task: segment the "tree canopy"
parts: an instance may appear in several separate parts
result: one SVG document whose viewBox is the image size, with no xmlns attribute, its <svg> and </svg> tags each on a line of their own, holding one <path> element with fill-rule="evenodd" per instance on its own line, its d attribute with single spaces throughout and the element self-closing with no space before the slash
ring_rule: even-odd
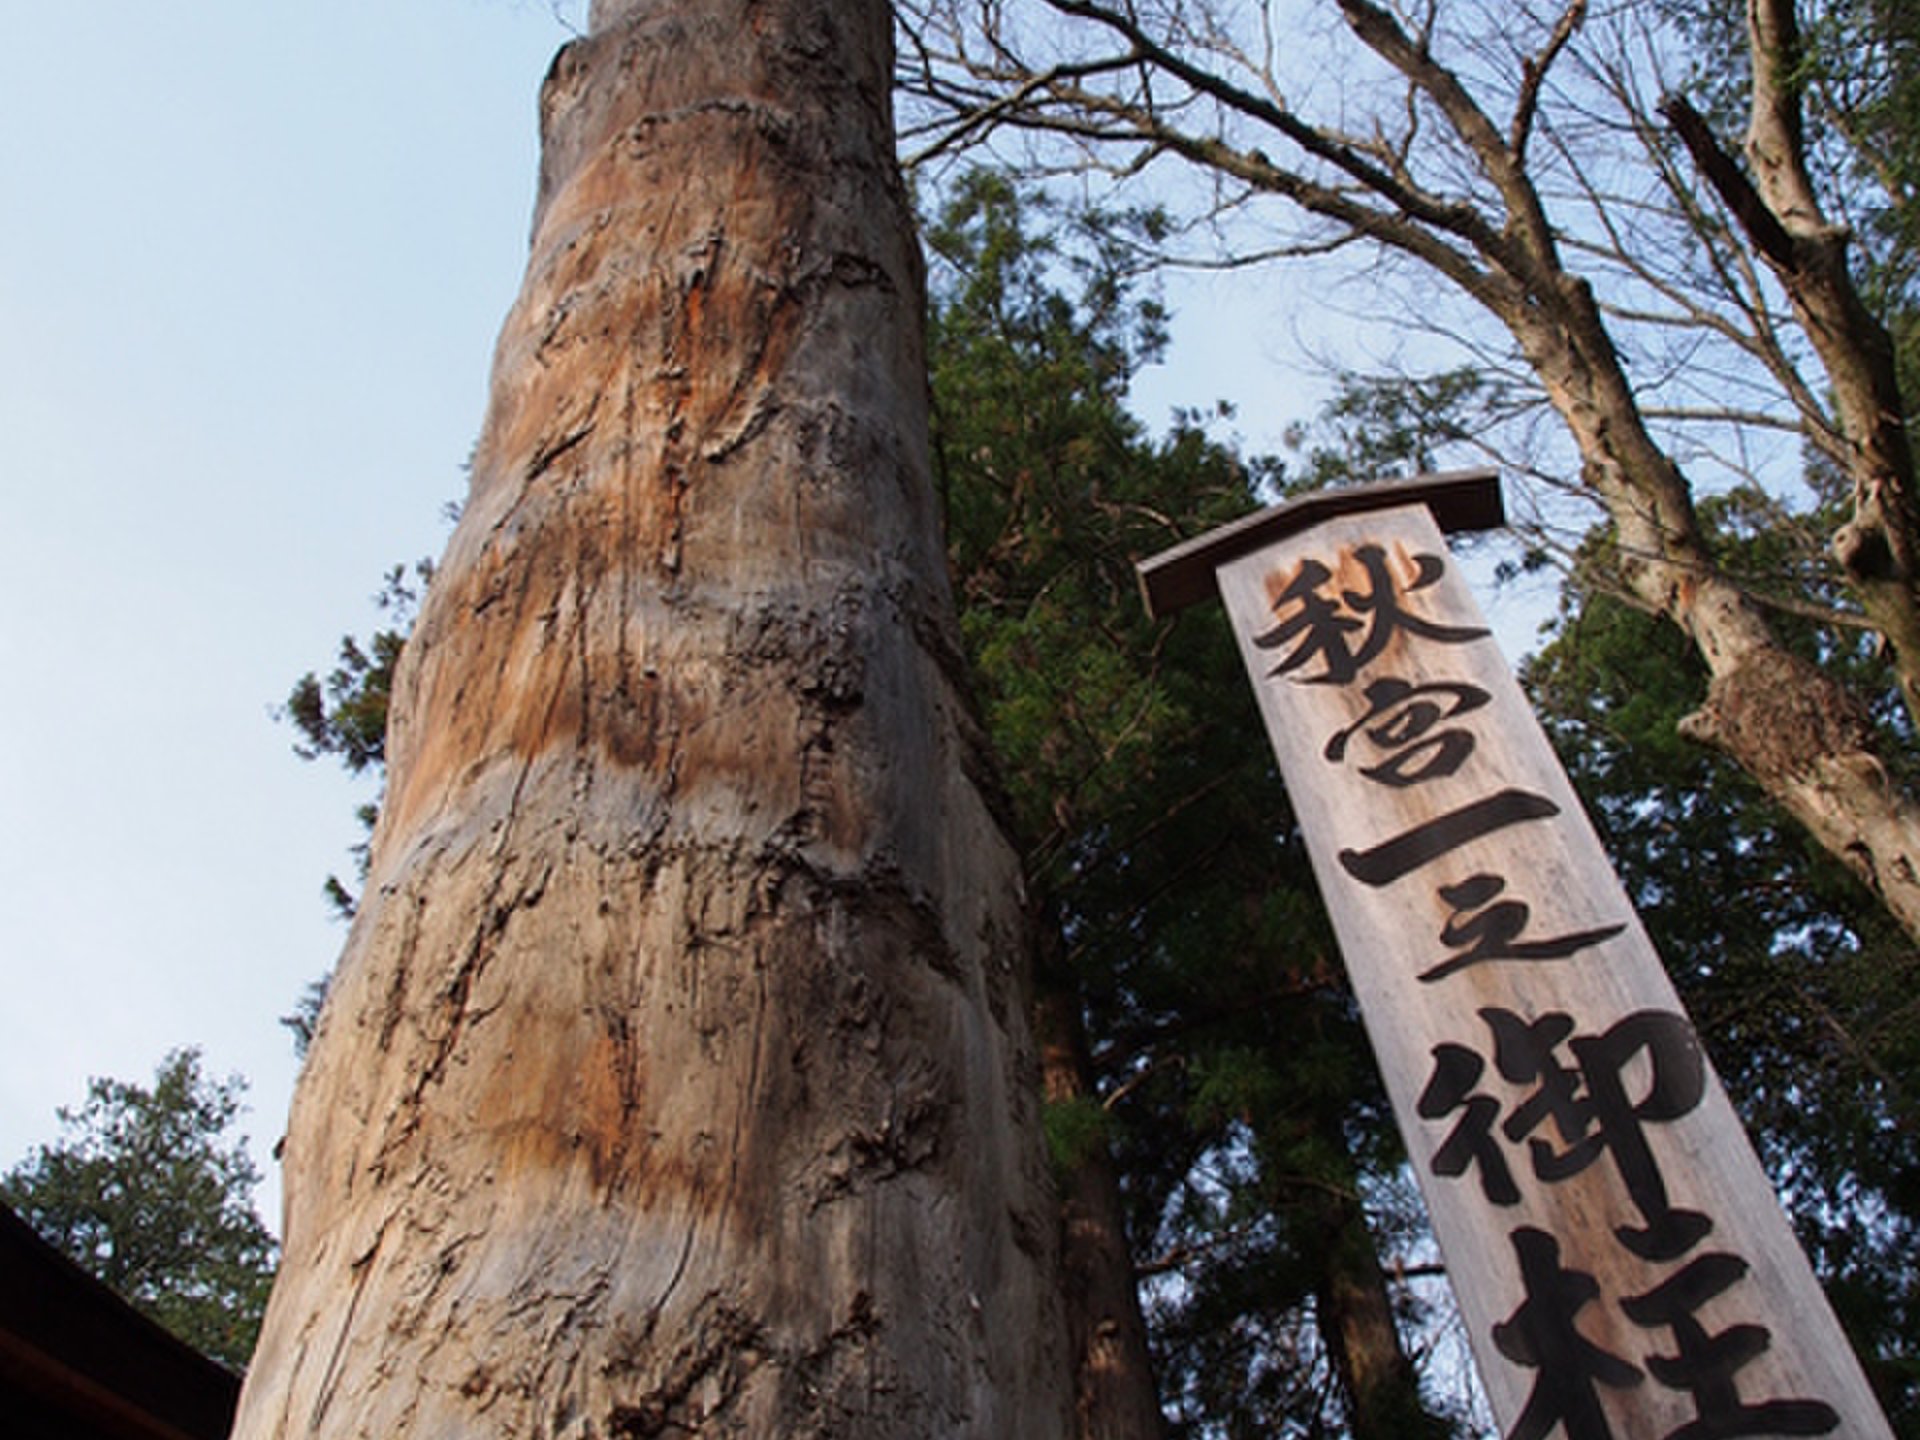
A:
<svg viewBox="0 0 1920 1440">
<path fill-rule="evenodd" d="M 1475 433 L 1540 482 L 1541 540 L 1572 550 L 1594 515 L 1555 496 L 1597 505 L 1616 532 L 1606 583 L 1684 633 L 1713 677 L 1687 733 L 1721 749 L 1878 895 L 1911 937 L 1920 935 L 1920 804 L 1880 782 L 1907 733 L 1880 724 L 1884 692 L 1914 700 L 1920 624 L 1913 467 L 1888 310 L 1908 295 L 1899 242 L 1913 216 L 1912 166 L 1897 160 L 1916 64 L 1910 24 L 1885 5 L 1755 0 L 1743 34 L 1720 5 L 1463 4 L 1392 7 L 1356 0 L 1290 6 L 1042 0 L 1023 6 L 913 0 L 902 4 L 901 73 L 922 161 L 988 142 L 1032 171 L 1147 176 L 1185 203 L 1144 253 L 1229 264 L 1347 253 L 1383 282 L 1378 306 L 1438 339 L 1498 388 L 1508 424 Z M 1885 638 L 1874 674 L 1845 676 L 1785 642 L 1779 598 L 1725 565 L 1701 522 L 1700 501 L 1781 449 L 1802 442 L 1842 479 L 1842 501 L 1826 519 L 1828 597 L 1790 600 Z M 1739 83 L 1747 139 L 1736 147 L 1726 132 L 1732 93 L 1712 67 L 1714 45 L 1746 56 Z"/>
<path fill-rule="evenodd" d="M 52 1244 L 185 1342 L 236 1369 L 244 1369 L 259 1328 L 275 1266 L 276 1244 L 254 1208 L 253 1192 L 260 1178 L 241 1138 L 231 1133 L 243 1109 L 244 1082 L 207 1076 L 198 1050 L 186 1048 L 171 1052 L 157 1068 L 151 1085 L 95 1077 L 83 1106 L 59 1111 L 62 1139 L 41 1145 L 0 1178 L 0 1198 Z"/>
</svg>

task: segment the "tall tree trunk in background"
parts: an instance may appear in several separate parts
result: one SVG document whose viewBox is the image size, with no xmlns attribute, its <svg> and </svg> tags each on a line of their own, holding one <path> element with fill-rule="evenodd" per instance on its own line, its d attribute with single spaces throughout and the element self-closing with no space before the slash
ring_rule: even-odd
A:
<svg viewBox="0 0 1920 1440">
<path fill-rule="evenodd" d="M 1308 1204 L 1318 1242 L 1312 1256 L 1316 1269 L 1316 1322 L 1348 1406 L 1348 1430 L 1353 1440 L 1442 1440 L 1452 1428 L 1425 1406 L 1415 1368 L 1402 1343 L 1378 1243 L 1358 1191 L 1358 1175 L 1350 1171 L 1339 1184 L 1326 1186 Z M 1330 1154 L 1346 1154 L 1348 1144 L 1338 1111 L 1318 1112 L 1315 1121 Z"/>
<path fill-rule="evenodd" d="M 1104 1140 L 1095 1140 L 1081 1153 L 1055 1158 L 1060 1171 L 1061 1265 L 1069 1343 L 1075 1372 L 1075 1440 L 1161 1440 L 1167 1430 L 1158 1398 L 1115 1166 Z M 1057 962 L 1040 966 L 1040 990 L 1035 1009 L 1045 1097 L 1052 1104 L 1086 1103 L 1096 1096 L 1077 994 L 1071 978 Z M 1039 938 L 1042 948 L 1056 948 L 1057 931 L 1049 927 Z"/>
<path fill-rule="evenodd" d="M 1071 1383 L 1055 1285 L 1055 1224 L 1039 1136 L 1018 863 L 976 786 L 980 742 L 956 693 L 953 623 L 927 462 L 920 272 L 891 146 L 889 14 L 881 0 L 598 1 L 588 37 L 560 53 L 542 95 L 544 161 L 530 270 L 503 334 L 470 497 L 396 680 L 388 789 L 367 891 L 296 1098 L 286 1153 L 286 1254 L 236 1435 L 1057 1437 L 1068 1432 Z"/>
<path fill-rule="evenodd" d="M 1832 548 L 1867 617 L 1889 646 L 1910 717 L 1920 721 L 1920 504 L 1894 338 L 1856 286 L 1850 267 L 1853 229 L 1829 219 L 1807 155 L 1806 78 L 1810 58 L 1794 0 L 1747 0 L 1746 17 L 1751 75 L 1750 120 L 1743 148 L 1752 172 L 1744 170 L 1682 95 L 1664 100 L 1662 110 L 1756 253 L 1780 281 L 1796 320 L 1826 371 L 1837 434 L 1827 440 L 1828 455 L 1842 466 L 1851 483 L 1851 515 L 1833 537 Z"/>
</svg>

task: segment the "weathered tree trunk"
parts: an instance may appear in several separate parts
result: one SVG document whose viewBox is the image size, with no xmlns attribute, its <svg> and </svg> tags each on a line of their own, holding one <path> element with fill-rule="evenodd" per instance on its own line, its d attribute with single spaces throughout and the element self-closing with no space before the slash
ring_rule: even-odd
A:
<svg viewBox="0 0 1920 1440">
<path fill-rule="evenodd" d="M 1450 1427 L 1425 1407 L 1415 1369 L 1402 1343 L 1377 1242 L 1355 1187 L 1324 1191 L 1318 1205 L 1316 1323 L 1348 1403 L 1348 1430 L 1353 1440 L 1435 1440 L 1450 1433 Z M 1337 1114 L 1317 1116 L 1326 1140 L 1345 1148 Z"/>
<path fill-rule="evenodd" d="M 1110 1153 L 1102 1143 L 1085 1154 L 1069 1157 L 1061 1167 L 1061 1269 L 1069 1342 L 1075 1369 L 1075 1440 L 1158 1440 L 1165 1435 L 1117 1177 Z M 1078 1002 L 1067 979 L 1044 968 L 1036 1013 L 1045 1094 L 1051 1104 L 1084 1101 L 1096 1094 Z"/>
<path fill-rule="evenodd" d="M 1839 682 L 1785 648 L 1754 601 L 1713 561 L 1680 470 L 1649 434 L 1590 292 L 1580 280 L 1565 276 L 1520 300 L 1498 306 L 1580 448 L 1586 482 L 1605 502 L 1617 525 L 1620 575 L 1644 606 L 1674 622 L 1690 638 L 1711 676 L 1707 702 L 1683 727 L 1691 737 L 1719 747 L 1831 854 L 1852 868 L 1908 933 L 1920 940 L 1920 807 L 1889 779 L 1869 717 Z"/>
<path fill-rule="evenodd" d="M 1750 179 L 1698 112 L 1681 95 L 1667 98 L 1662 110 L 1758 255 L 1775 273 L 1830 382 L 1835 431 L 1809 423 L 1810 432 L 1852 481 L 1852 514 L 1831 545 L 1866 615 L 1889 646 L 1910 715 L 1920 720 L 1920 509 L 1892 336 L 1862 298 L 1849 272 L 1850 231 L 1825 215 L 1806 160 L 1799 68 L 1806 62 L 1793 0 L 1748 0 L 1747 20 L 1752 89 L 1749 126 L 1744 149 L 1752 167 Z"/>
<path fill-rule="evenodd" d="M 387 794 L 367 890 L 296 1098 L 286 1152 L 286 1254 L 236 1434 L 396 1437 L 1058 1437 L 1068 1432 L 1071 1388 L 1055 1285 L 1055 1222 L 1038 1130 L 1018 864 L 975 784 L 978 739 L 956 694 L 952 619 L 927 464 L 919 266 L 892 158 L 888 10 L 879 0 L 602 1 L 586 38 L 560 53 L 541 97 L 545 153 L 529 275 L 503 333 L 469 500 L 397 678 Z"/>
<path fill-rule="evenodd" d="M 1746 148 L 1765 215 L 1744 206 L 1739 186 L 1730 195 L 1717 171 L 1708 174 L 1746 226 L 1750 241 L 1782 282 L 1801 328 L 1818 355 L 1829 380 L 1841 443 L 1840 458 L 1852 483 L 1852 515 L 1833 538 L 1832 549 L 1868 616 L 1890 647 L 1910 716 L 1920 723 L 1920 503 L 1893 338 L 1859 294 L 1849 268 L 1850 231 L 1824 214 L 1809 171 L 1803 131 L 1803 85 L 1797 73 L 1806 62 L 1793 0 L 1749 0 L 1747 11 L 1753 90 Z"/>
</svg>

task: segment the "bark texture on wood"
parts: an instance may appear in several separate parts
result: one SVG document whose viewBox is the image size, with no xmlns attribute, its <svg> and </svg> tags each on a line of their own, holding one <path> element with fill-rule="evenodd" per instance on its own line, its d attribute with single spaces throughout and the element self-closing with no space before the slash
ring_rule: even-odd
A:
<svg viewBox="0 0 1920 1440">
<path fill-rule="evenodd" d="M 1689 736 L 1722 749 L 1826 850 L 1855 871 L 1908 933 L 1920 939 L 1920 808 L 1891 780 L 1877 752 L 1877 737 L 1859 704 L 1834 678 L 1787 650 L 1753 600 L 1716 563 L 1701 532 L 1685 477 L 1649 433 L 1591 293 L 1581 281 L 1568 277 L 1546 293 L 1551 305 L 1532 295 L 1498 307 L 1581 449 L 1584 481 L 1604 500 L 1615 523 L 1620 574 L 1643 605 L 1677 624 L 1690 638 L 1711 675 L 1708 703 L 1685 722 Z"/>
<path fill-rule="evenodd" d="M 1848 266 L 1852 233 L 1826 216 L 1807 165 L 1799 71 L 1805 61 L 1793 0 L 1748 0 L 1747 21 L 1753 76 L 1749 126 L 1744 149 L 1751 166 L 1750 179 L 1702 117 L 1681 96 L 1667 99 L 1662 110 L 1725 207 L 1736 217 L 1753 249 L 1776 275 L 1829 380 L 1837 434 L 1826 445 L 1852 481 L 1852 513 L 1831 546 L 1866 614 L 1891 647 L 1909 713 L 1920 720 L 1920 507 L 1892 336 L 1861 297 Z"/>
<path fill-rule="evenodd" d="M 1075 1366 L 1075 1440 L 1159 1440 L 1165 1433 L 1141 1309 L 1119 1185 L 1110 1154 L 1103 1143 L 1066 1161 L 1061 1178 L 1061 1267 L 1069 1344 Z M 1064 976 L 1051 985 L 1044 970 L 1036 1012 L 1045 1096 L 1050 1103 L 1084 1102 L 1096 1094 L 1078 1001 Z"/>
<path fill-rule="evenodd" d="M 1354 1184 L 1323 1190 L 1318 1207 L 1316 1322 L 1348 1404 L 1348 1427 L 1352 1440 L 1441 1440 L 1452 1432 L 1446 1422 L 1426 1409 L 1421 1396 L 1417 1372 L 1402 1343 L 1378 1243 Z M 1343 1153 L 1346 1143 L 1338 1113 L 1317 1114 L 1315 1122 L 1333 1153 Z"/>
<path fill-rule="evenodd" d="M 388 792 L 368 888 L 297 1095 L 288 1138 L 285 1262 L 243 1401 L 237 1436 L 1062 1436 L 1072 1401 L 1055 1284 L 1055 1224 L 1039 1136 L 1017 862 L 975 782 L 979 742 L 957 693 L 951 609 L 927 469 L 919 264 L 892 158 L 887 7 L 875 0 L 703 0 L 703 4 L 596 4 L 591 34 L 559 55 L 542 94 L 544 160 L 529 275 L 503 333 L 470 497 L 395 684 Z"/>
</svg>

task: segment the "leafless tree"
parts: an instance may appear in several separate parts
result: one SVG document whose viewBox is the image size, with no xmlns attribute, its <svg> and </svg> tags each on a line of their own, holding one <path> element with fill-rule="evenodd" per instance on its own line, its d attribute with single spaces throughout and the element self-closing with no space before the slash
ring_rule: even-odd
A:
<svg viewBox="0 0 1920 1440">
<path fill-rule="evenodd" d="M 1850 235 L 1816 180 L 1793 0 L 1749 0 L 1747 50 L 1753 78 L 1746 140 L 1733 147 L 1662 67 L 1677 37 L 1648 4 L 1336 0 L 899 0 L 900 84 L 916 105 L 909 147 L 921 161 L 987 142 L 1038 170 L 1094 167 L 1117 178 L 1170 175 L 1161 192 L 1194 196 L 1185 219 L 1234 263 L 1346 252 L 1380 261 L 1416 286 L 1408 314 L 1433 316 L 1437 288 L 1464 302 L 1443 321 L 1491 370 L 1523 380 L 1553 412 L 1576 460 L 1574 489 L 1602 505 L 1612 527 L 1607 583 L 1684 630 L 1712 676 L 1707 702 L 1685 722 L 1688 733 L 1720 748 L 1878 894 L 1908 933 L 1920 939 L 1920 808 L 1894 779 L 1886 746 L 1906 743 L 1873 721 L 1873 702 L 1781 642 L 1776 612 L 1788 608 L 1883 636 L 1890 684 L 1920 714 L 1920 600 L 1913 467 L 1891 346 L 1848 273 Z M 1719 561 L 1697 507 L 1715 465 L 1744 468 L 1783 439 L 1808 445 L 1846 478 L 1846 518 L 1828 538 L 1830 587 L 1794 595 Z"/>
</svg>

